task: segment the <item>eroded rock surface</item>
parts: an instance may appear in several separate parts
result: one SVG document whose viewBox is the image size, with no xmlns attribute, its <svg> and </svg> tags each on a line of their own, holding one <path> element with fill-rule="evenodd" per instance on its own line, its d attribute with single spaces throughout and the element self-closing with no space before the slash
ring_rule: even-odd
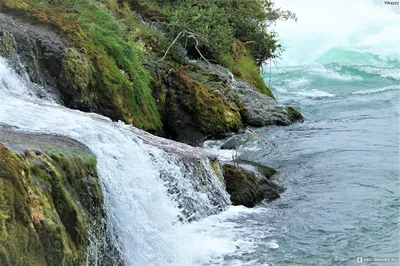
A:
<svg viewBox="0 0 400 266">
<path fill-rule="evenodd" d="M 95 261 L 107 264 L 123 265 L 121 255 L 109 240 L 107 231 L 106 216 L 103 206 L 103 198 L 96 169 L 96 158 L 81 144 L 66 138 L 51 135 L 31 134 L 0 128 L 0 265 L 8 266 L 43 265 L 83 265 L 88 263 L 93 266 Z"/>
<path fill-rule="evenodd" d="M 232 205 L 243 205 L 247 207 L 252 207 L 264 200 L 271 201 L 280 197 L 280 193 L 284 192 L 284 188 L 271 181 L 272 176 L 277 172 L 274 169 L 251 161 L 240 160 L 238 162 L 239 166 L 238 167 L 230 163 L 223 165 L 224 175 L 227 190 L 231 197 Z"/>
</svg>

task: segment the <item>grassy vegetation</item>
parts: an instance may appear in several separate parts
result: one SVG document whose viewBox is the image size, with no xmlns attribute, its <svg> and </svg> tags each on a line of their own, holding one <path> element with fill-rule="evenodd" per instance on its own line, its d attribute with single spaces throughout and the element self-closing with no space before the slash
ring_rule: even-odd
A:
<svg viewBox="0 0 400 266">
<path fill-rule="evenodd" d="M 189 57 L 201 59 L 203 55 L 208 59 L 215 61 L 227 67 L 237 76 L 241 78 L 253 86 L 258 91 L 273 97 L 271 92 L 259 74 L 259 65 L 256 64 L 255 57 L 259 58 L 265 56 L 265 50 L 276 50 L 278 46 L 276 43 L 271 41 L 272 35 L 267 33 L 264 29 L 253 35 L 248 33 L 254 30 L 260 25 L 262 18 L 267 19 L 267 14 L 273 13 L 277 15 L 272 20 L 278 19 L 279 15 L 270 10 L 267 12 L 263 10 L 263 6 L 267 4 L 267 1 L 253 0 L 247 2 L 252 8 L 251 12 L 246 11 L 246 5 L 245 1 L 238 1 L 237 5 L 227 1 L 222 1 L 206 0 L 201 2 L 189 0 L 190 1 L 159 1 L 151 0 L 151 8 L 166 13 L 166 23 L 162 24 L 171 42 L 180 32 L 184 31 L 193 33 L 196 38 L 188 37 L 189 33 L 177 39 L 177 44 L 188 53 Z M 239 13 L 244 12 L 247 14 L 247 18 L 243 18 Z M 248 48 L 242 42 L 249 41 Z M 241 19 L 239 22 L 237 19 L 238 14 Z M 130 1 L 141 2 L 137 0 L 128 0 Z M 253 49 L 259 49 L 258 53 Z M 200 55 L 197 49 L 203 54 Z"/>
<path fill-rule="evenodd" d="M 263 80 L 259 73 L 259 68 L 256 64 L 250 53 L 246 48 L 239 40 L 235 40 L 234 44 L 233 44 L 231 53 L 222 57 L 222 63 L 231 70 L 233 74 L 234 74 L 242 79 L 247 82 L 260 92 L 265 94 L 273 98 L 274 96 Z"/>
<path fill-rule="evenodd" d="M 94 102 L 109 111 L 105 113 L 114 119 L 121 119 L 138 127 L 148 130 L 157 132 L 161 127 L 161 121 L 156 104 L 151 92 L 149 75 L 142 65 L 143 59 L 143 47 L 137 42 L 133 41 L 135 34 L 134 29 L 128 29 L 125 24 L 112 13 L 111 8 L 116 6 L 116 1 L 112 0 L 107 1 L 103 4 L 93 0 L 69 0 L 65 1 L 25 0 L 3 0 L 2 7 L 15 14 L 24 16 L 49 26 L 73 42 L 77 49 L 88 58 L 91 76 L 86 91 L 85 99 L 89 102 Z"/>
</svg>

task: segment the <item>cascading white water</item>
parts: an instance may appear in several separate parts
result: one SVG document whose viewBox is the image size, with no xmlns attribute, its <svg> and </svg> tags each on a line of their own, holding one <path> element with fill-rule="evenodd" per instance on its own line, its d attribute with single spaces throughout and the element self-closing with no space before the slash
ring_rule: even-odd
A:
<svg viewBox="0 0 400 266">
<path fill-rule="evenodd" d="M 201 151 L 188 146 L 159 138 L 120 122 L 116 123 L 103 116 L 69 109 L 53 102 L 41 100 L 30 96 L 29 83 L 19 77 L 9 68 L 4 60 L 0 58 L 0 123 L 19 128 L 17 130 L 64 135 L 79 141 L 88 146 L 98 159 L 98 170 L 103 190 L 110 228 L 119 236 L 115 244 L 119 245 L 127 265 L 195 265 L 218 251 L 217 246 L 221 252 L 225 252 L 224 244 L 214 240 L 199 239 L 189 225 L 184 226 L 177 220 L 199 219 L 227 208 L 229 201 L 229 197 L 211 167 L 208 159 Z M 180 159 L 175 152 L 168 153 L 168 147 L 176 149 L 178 153 L 186 151 L 196 157 L 197 161 L 191 163 Z M 199 164 L 204 170 L 198 180 L 189 175 L 197 166 L 193 164 Z M 203 247 L 204 242 L 213 242 L 215 246 Z M 161 143 L 159 148 L 147 142 Z"/>
</svg>

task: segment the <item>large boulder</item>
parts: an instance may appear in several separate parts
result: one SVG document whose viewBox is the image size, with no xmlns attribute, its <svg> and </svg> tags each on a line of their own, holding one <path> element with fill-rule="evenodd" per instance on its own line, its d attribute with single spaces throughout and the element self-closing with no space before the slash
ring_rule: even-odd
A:
<svg viewBox="0 0 400 266">
<path fill-rule="evenodd" d="M 8 129 L 0 128 L 0 265 L 8 266 L 41 265 L 83 265 L 88 262 L 94 264 L 96 260 L 101 264 L 108 265 L 123 265 L 121 255 L 109 240 L 107 231 L 106 216 L 103 206 L 103 198 L 96 170 L 96 158 L 81 144 L 63 137 L 22 133 Z M 89 250 L 89 246 L 97 247 Z"/>
<path fill-rule="evenodd" d="M 247 207 L 252 207 L 264 200 L 270 201 L 279 198 L 284 189 L 269 179 L 277 172 L 273 169 L 253 162 L 241 160 L 238 167 L 230 163 L 223 165 L 224 177 L 226 184 L 226 188 L 231 197 L 232 205 L 243 205 Z"/>
<path fill-rule="evenodd" d="M 243 125 L 247 125 L 259 127 L 269 125 L 287 125 L 303 121 L 303 116 L 292 107 L 278 104 L 275 99 L 256 90 L 247 83 L 234 77 L 227 69 L 219 65 L 196 61 L 193 65 L 182 68 L 173 67 L 165 72 L 164 82 L 158 82 L 158 87 L 163 87 L 166 92 L 165 97 L 159 97 L 164 105 L 164 129 L 169 138 L 194 145 L 201 143 L 206 137 L 225 137 L 227 133 L 239 130 Z"/>
<path fill-rule="evenodd" d="M 172 69 L 168 74 L 166 78 L 167 88 L 166 103 L 165 107 L 166 123 L 171 136 L 175 140 L 192 144 L 198 144 L 198 141 L 203 139 L 208 136 L 214 136 L 232 131 L 236 131 L 242 127 L 241 117 L 237 106 L 227 100 L 219 94 L 212 90 L 197 79 L 189 76 L 192 71 L 183 69 Z"/>
<path fill-rule="evenodd" d="M 196 66 L 200 69 L 199 72 L 203 72 L 203 76 L 208 78 L 204 83 L 211 87 L 217 88 L 228 101 L 233 102 L 240 107 L 240 112 L 243 123 L 252 126 L 258 127 L 270 125 L 289 125 L 298 122 L 303 122 L 304 119 L 302 115 L 292 107 L 280 104 L 271 96 L 260 92 L 255 89 L 248 83 L 236 77 L 225 68 L 219 65 L 212 64 L 205 62 L 197 61 Z M 213 75 L 204 74 L 204 73 L 213 73 Z"/>
<path fill-rule="evenodd" d="M 243 107 L 241 112 L 244 123 L 252 126 L 259 127 L 270 125 L 281 125 L 283 126 L 290 125 L 296 122 L 303 122 L 303 118 L 301 114 L 292 107 L 282 105 L 276 102 L 276 100 L 269 96 L 261 93 L 255 90 L 247 83 L 243 81 L 234 79 L 232 83 L 232 87 L 239 98 Z"/>
</svg>

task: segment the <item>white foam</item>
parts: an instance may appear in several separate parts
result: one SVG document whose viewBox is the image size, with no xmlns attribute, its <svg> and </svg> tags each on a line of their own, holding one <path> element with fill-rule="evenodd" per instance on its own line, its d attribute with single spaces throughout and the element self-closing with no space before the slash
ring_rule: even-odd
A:
<svg viewBox="0 0 400 266">
<path fill-rule="evenodd" d="M 288 79 L 284 80 L 285 83 L 287 87 L 292 88 L 296 88 L 294 89 L 301 87 L 305 87 L 305 86 L 310 84 L 310 80 L 307 79 L 303 77 L 299 78 L 293 79 Z"/>
<path fill-rule="evenodd" d="M 190 187 L 185 179 L 184 165 L 180 166 L 162 150 L 151 145 L 144 143 L 140 137 L 138 130 L 121 122 L 115 123 L 106 118 L 96 114 L 90 114 L 71 109 L 46 101 L 23 96 L 26 89 L 14 73 L 9 73 L 3 61 L 0 61 L 0 79 L 7 78 L 8 86 L 0 86 L 0 122 L 30 132 L 59 134 L 70 137 L 87 145 L 96 156 L 98 160 L 97 168 L 100 176 L 109 222 L 108 224 L 112 231 L 117 232 L 119 241 L 114 243 L 122 243 L 123 256 L 127 265 L 196 265 L 210 257 L 220 257 L 235 250 L 234 242 L 240 243 L 240 240 L 233 240 L 228 237 L 218 239 L 210 227 L 210 233 L 197 232 L 196 223 L 192 224 L 182 225 L 176 220 L 181 213 L 180 208 L 167 192 L 167 189 L 160 177 L 162 170 L 186 187 L 186 191 L 180 191 L 187 197 L 195 199 L 201 204 L 207 204 L 208 199 L 202 191 L 197 191 Z M 21 86 L 20 95 L 11 86 Z M 211 178 L 217 182 L 218 178 L 215 174 Z M 227 223 L 225 228 L 231 228 Z M 207 226 L 202 228 L 207 232 Z"/>
<path fill-rule="evenodd" d="M 310 74 L 312 74 L 317 75 L 325 78 L 345 81 L 356 80 L 361 80 L 362 78 L 358 76 L 343 75 L 337 72 L 340 69 L 331 69 L 327 68 L 321 64 L 320 64 L 315 63 L 310 65 L 310 70 L 309 68 Z"/>
<path fill-rule="evenodd" d="M 285 51 L 282 56 L 283 60 L 279 64 L 288 65 L 298 65 L 307 64 L 313 62 L 321 55 L 325 52 L 334 47 L 351 47 L 365 51 L 369 51 L 380 56 L 399 59 L 400 52 L 398 48 L 399 40 L 399 35 L 400 15 L 396 12 L 398 6 L 385 5 L 382 1 L 350 1 L 346 0 L 322 1 L 276 0 L 275 5 L 284 9 L 288 9 L 296 13 L 299 21 L 279 21 L 276 27 L 276 31 L 279 35 Z"/>
<path fill-rule="evenodd" d="M 318 90 L 316 89 L 312 89 L 314 90 L 304 91 L 293 92 L 293 94 L 304 97 L 311 98 L 318 98 L 329 97 L 333 97 L 336 95 L 323 91 Z"/>
<path fill-rule="evenodd" d="M 239 258 L 241 254 L 247 254 L 256 250 L 258 245 L 265 241 L 266 238 L 271 237 L 270 229 L 266 226 L 254 226 L 252 220 L 245 220 L 248 214 L 259 212 L 268 212 L 268 209 L 262 208 L 251 209 L 241 206 L 231 206 L 227 211 L 215 216 L 210 216 L 205 219 L 183 226 L 189 234 L 194 234 L 201 236 L 199 244 L 201 245 L 200 249 L 207 250 L 206 253 L 214 253 L 204 261 L 204 258 L 199 258 L 198 265 L 203 265 L 203 263 L 208 262 L 208 265 L 216 265 L 224 261 L 221 255 L 234 255 Z M 250 265 L 242 261 L 230 261 L 228 265 Z M 276 248 L 277 243 L 272 240 L 267 246 L 272 249 Z M 259 265 L 254 261 L 252 265 Z"/>
<path fill-rule="evenodd" d="M 27 92 L 26 87 L 22 79 L 16 75 L 14 71 L 6 64 L 6 60 L 5 59 L 0 57 L 0 90 L 7 90 L 12 93 L 21 94 L 26 94 Z"/>
<path fill-rule="evenodd" d="M 275 239 L 271 240 L 273 241 L 267 242 L 267 246 L 271 249 L 278 249 L 280 247 L 276 240 Z"/>
<path fill-rule="evenodd" d="M 232 159 L 232 156 L 233 152 L 234 151 L 225 149 L 226 150 L 221 150 L 220 147 L 223 143 L 226 140 L 221 140 L 217 141 L 213 140 L 208 140 L 203 143 L 203 148 L 205 149 L 216 156 L 221 161 L 228 161 Z"/>
<path fill-rule="evenodd" d="M 382 67 L 364 66 L 358 66 L 358 69 L 367 73 L 380 75 L 381 77 L 388 78 L 392 78 L 398 80 L 400 80 L 400 70 L 397 68 L 392 68 L 390 69 Z"/>
<path fill-rule="evenodd" d="M 387 91 L 392 90 L 400 90 L 400 85 L 392 85 L 394 86 L 389 86 L 377 89 L 365 90 L 361 90 L 351 93 L 354 95 L 360 95 L 373 94 Z"/>
</svg>

